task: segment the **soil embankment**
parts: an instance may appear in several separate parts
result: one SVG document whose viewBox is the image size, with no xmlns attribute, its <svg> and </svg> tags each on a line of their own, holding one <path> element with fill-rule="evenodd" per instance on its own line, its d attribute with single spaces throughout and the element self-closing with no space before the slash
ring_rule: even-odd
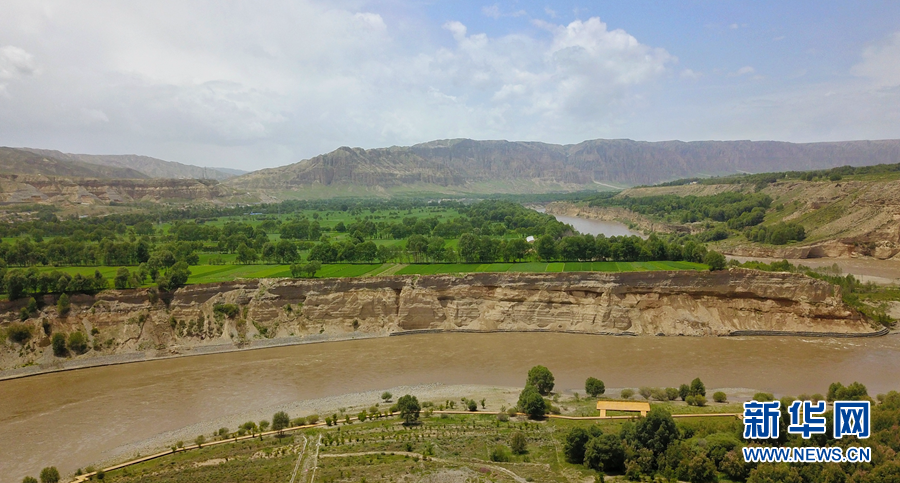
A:
<svg viewBox="0 0 900 483">
<path fill-rule="evenodd" d="M 8 340 L 0 347 L 0 368 L 6 377 L 60 369 L 279 345 L 435 331 L 493 332 L 498 331 L 531 331 L 615 335 L 721 336 L 746 333 L 867 335 L 876 331 L 865 318 L 843 303 L 839 287 L 800 275 L 734 269 L 717 272 L 548 273 L 536 274 L 480 273 L 463 276 L 412 276 L 308 280 L 270 279 L 187 286 L 152 303 L 147 290 L 108 291 L 71 297 L 73 309 L 65 318 L 56 313 L 54 296 L 45 296 L 41 312 L 26 322 L 38 336 L 21 345 Z M 81 331 L 89 339 L 87 352 L 60 359 L 54 354 L 47 333 Z M 15 320 L 24 300 L 0 305 L 0 318 L 5 326 Z"/>
</svg>

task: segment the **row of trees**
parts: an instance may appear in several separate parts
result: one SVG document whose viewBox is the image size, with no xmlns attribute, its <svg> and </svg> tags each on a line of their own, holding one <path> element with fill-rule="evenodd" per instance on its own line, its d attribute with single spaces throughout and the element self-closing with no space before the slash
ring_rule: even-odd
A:
<svg viewBox="0 0 900 483">
<path fill-rule="evenodd" d="M 622 207 L 641 214 L 684 223 L 706 220 L 725 222 L 732 228 L 740 228 L 761 223 L 765 211 L 771 206 L 772 198 L 765 194 L 757 193 L 726 192 L 708 196 L 695 196 L 663 195 L 640 197 L 617 197 L 615 193 L 598 195 L 589 201 L 590 206 Z"/>
</svg>

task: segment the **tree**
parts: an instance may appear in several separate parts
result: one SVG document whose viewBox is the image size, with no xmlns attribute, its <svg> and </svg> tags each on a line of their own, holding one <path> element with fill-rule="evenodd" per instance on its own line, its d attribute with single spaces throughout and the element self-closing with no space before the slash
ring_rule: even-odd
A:
<svg viewBox="0 0 900 483">
<path fill-rule="evenodd" d="M 306 273 L 307 277 L 312 278 L 314 277 L 316 272 L 320 270 L 322 265 L 320 261 L 311 261 L 303 266 L 303 272 Z"/>
<path fill-rule="evenodd" d="M 646 417 L 639 420 L 634 426 L 630 434 L 626 435 L 626 439 L 630 439 L 637 447 L 649 449 L 656 456 L 663 454 L 671 443 L 675 441 L 680 437 L 680 433 L 671 415 L 664 409 L 658 406 L 652 408 Z"/>
<path fill-rule="evenodd" d="M 527 439 L 522 432 L 517 431 L 513 433 L 510 439 L 510 447 L 515 454 L 525 454 L 527 451 Z"/>
<path fill-rule="evenodd" d="M 546 413 L 546 403 L 537 388 L 532 385 L 527 385 L 520 394 L 518 402 L 518 409 L 533 419 L 543 418 Z"/>
<path fill-rule="evenodd" d="M 33 477 L 29 476 L 27 476 L 23 478 L 22 483 L 38 483 L 38 480 Z"/>
<path fill-rule="evenodd" d="M 185 285 L 191 274 L 187 262 L 181 261 L 172 266 L 168 273 L 168 290 L 175 290 Z"/>
<path fill-rule="evenodd" d="M 706 396 L 706 391 L 705 386 L 700 378 L 696 378 L 691 382 L 690 389 L 690 395 L 697 395 Z"/>
<path fill-rule="evenodd" d="M 56 467 L 45 467 L 40 474 L 40 479 L 41 483 L 58 483 L 60 479 L 60 474 Z"/>
<path fill-rule="evenodd" d="M 128 269 L 124 267 L 119 267 L 114 278 L 114 287 L 120 290 L 129 288 L 131 277 L 130 273 Z"/>
<path fill-rule="evenodd" d="M 612 434 L 604 434 L 600 436 L 592 438 L 588 441 L 584 448 L 583 464 L 587 467 L 597 471 L 610 472 L 620 472 L 624 469 L 625 453 L 621 439 L 618 435 Z"/>
<path fill-rule="evenodd" d="M 620 395 L 623 399 L 630 399 L 634 394 L 634 393 L 633 389 L 627 388 L 621 390 Z"/>
<path fill-rule="evenodd" d="M 534 386 L 541 395 L 546 395 L 550 393 L 554 386 L 554 377 L 547 367 L 538 365 L 529 370 L 526 382 L 526 386 Z"/>
<path fill-rule="evenodd" d="M 727 396 L 724 392 L 720 391 L 718 391 L 713 394 L 713 400 L 718 403 L 723 403 L 727 401 Z"/>
<path fill-rule="evenodd" d="M 690 386 L 687 384 L 681 384 L 678 390 L 679 392 L 679 397 L 684 401 L 686 401 L 686 398 L 691 394 L 690 390 Z"/>
<path fill-rule="evenodd" d="M 605 386 L 604 382 L 600 380 L 593 377 L 588 377 L 585 383 L 585 389 L 588 395 L 592 397 L 597 397 L 605 393 Z"/>
<path fill-rule="evenodd" d="M 539 257 L 543 261 L 553 260 L 556 256 L 557 250 L 556 243 L 553 237 L 549 235 L 543 235 L 537 240 L 536 247 L 536 251 Z"/>
<path fill-rule="evenodd" d="M 381 394 L 381 399 L 385 402 L 391 401 L 392 395 L 390 392 L 386 391 Z"/>
<path fill-rule="evenodd" d="M 705 454 L 699 454 L 682 462 L 680 466 L 681 478 L 692 483 L 713 483 L 718 481 L 715 462 Z"/>
<path fill-rule="evenodd" d="M 66 317 L 71 309 L 69 298 L 67 294 L 63 293 L 59 298 L 57 302 L 57 310 L 60 317 Z"/>
<path fill-rule="evenodd" d="M 56 357 L 64 357 L 68 355 L 68 350 L 66 344 L 66 338 L 64 334 L 58 332 L 53 335 L 51 342 L 53 352 Z"/>
<path fill-rule="evenodd" d="M 585 446 L 592 437 L 600 436 L 602 432 L 598 426 L 591 426 L 589 430 L 582 427 L 574 427 L 566 434 L 563 446 L 566 461 L 575 464 L 582 464 L 585 457 Z"/>
<path fill-rule="evenodd" d="M 466 401 L 467 409 L 472 412 L 477 411 L 478 406 L 476 401 L 471 399 Z"/>
<path fill-rule="evenodd" d="M 88 342 L 85 334 L 79 331 L 77 331 L 70 334 L 68 338 L 67 344 L 69 348 L 73 351 L 78 354 L 82 354 L 88 351 Z"/>
<path fill-rule="evenodd" d="M 709 271 L 714 271 L 723 270 L 726 265 L 726 260 L 724 256 L 720 253 L 716 251 L 709 251 L 704 258 L 704 263 L 709 266 Z"/>
<path fill-rule="evenodd" d="M 421 407 L 416 397 L 408 394 L 398 399 L 397 406 L 401 417 L 404 421 L 404 424 L 408 425 L 418 420 L 420 413 Z"/>
<path fill-rule="evenodd" d="M 290 426 L 290 419 L 287 413 L 283 411 L 279 411 L 274 414 L 272 420 L 272 429 L 275 431 L 281 431 Z"/>
</svg>

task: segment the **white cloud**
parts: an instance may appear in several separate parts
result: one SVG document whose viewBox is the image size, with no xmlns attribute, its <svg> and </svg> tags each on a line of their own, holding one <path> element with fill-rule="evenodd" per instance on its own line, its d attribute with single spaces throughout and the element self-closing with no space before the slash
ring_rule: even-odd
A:
<svg viewBox="0 0 900 483">
<path fill-rule="evenodd" d="M 729 25 L 730 30 L 731 29 L 736 29 L 740 28 L 739 24 L 735 23 L 733 23 Z"/>
<path fill-rule="evenodd" d="M 853 67 L 851 72 L 856 75 L 870 79 L 880 86 L 900 86 L 900 32 L 896 32 L 883 41 L 868 47 L 862 52 L 862 61 Z"/>
<path fill-rule="evenodd" d="M 9 45 L 0 48 L 0 80 L 6 80 L 33 75 L 37 70 L 33 55 L 18 47 Z"/>
<path fill-rule="evenodd" d="M 558 13 L 553 9 L 549 7 L 545 7 L 544 10 L 545 14 L 552 19 L 556 19 L 558 17 Z"/>
<path fill-rule="evenodd" d="M 525 10 L 521 10 L 505 12 L 500 8 L 499 4 L 492 4 L 494 5 L 486 6 L 482 7 L 482 13 L 486 16 L 491 18 L 498 19 L 502 17 L 520 17 L 528 15 Z"/>
<path fill-rule="evenodd" d="M 736 71 L 731 73 L 730 75 L 733 76 L 740 76 L 749 75 L 755 73 L 755 69 L 753 67 L 749 66 L 743 66 Z"/>
<path fill-rule="evenodd" d="M 610 30 L 597 17 L 564 25 L 542 22 L 540 32 L 497 36 L 472 31 L 458 20 L 431 31 L 360 8 L 356 1 L 336 2 L 269 0 L 247 5 L 205 0 L 190 2 L 163 0 L 151 3 L 49 0 L 39 2 L 12 0 L 0 20 L 0 31 L 11 46 L 0 49 L 0 83 L 32 75 L 29 81 L 0 86 L 0 144 L 28 145 L 86 152 L 138 152 L 184 162 L 233 165 L 251 169 L 296 161 L 346 144 L 372 147 L 454 137 L 533 139 L 570 142 L 597 136 L 615 117 L 641 101 L 640 91 L 658 80 L 677 59 L 664 50 L 646 45 L 623 30 Z M 519 11 L 505 12 L 498 7 L 499 15 L 520 15 Z"/>
<path fill-rule="evenodd" d="M 680 74 L 682 78 L 694 80 L 700 79 L 703 75 L 702 73 L 693 71 L 692 69 L 683 69 Z"/>
</svg>

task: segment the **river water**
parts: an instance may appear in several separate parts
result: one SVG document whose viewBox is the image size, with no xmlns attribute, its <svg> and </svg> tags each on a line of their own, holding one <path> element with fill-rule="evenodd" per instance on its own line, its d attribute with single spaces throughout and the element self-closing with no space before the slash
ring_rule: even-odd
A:
<svg viewBox="0 0 900 483">
<path fill-rule="evenodd" d="M 860 339 L 638 337 L 617 337 L 561 334 L 511 333 L 507 334 L 432 334 L 303 345 L 93 368 L 0 382 L 0 481 L 19 482 L 25 474 L 35 475 L 42 466 L 55 465 L 66 473 L 108 457 L 112 450 L 190 425 L 234 415 L 241 415 L 299 401 L 355 392 L 427 383 L 521 386 L 528 368 L 539 363 L 548 366 L 556 377 L 557 389 L 583 391 L 583 382 L 588 375 L 602 378 L 608 387 L 674 386 L 700 376 L 709 388 L 744 387 L 786 394 L 825 392 L 832 381 L 866 383 L 871 394 L 900 388 L 900 336 Z"/>
<path fill-rule="evenodd" d="M 644 235 L 638 232 L 630 230 L 626 225 L 618 222 L 601 221 L 563 215 L 552 215 L 559 221 L 570 225 L 582 234 L 590 234 L 595 236 L 601 234 L 608 237 L 615 236 L 628 236 L 633 235 L 643 237 Z M 536 211 L 543 213 L 547 211 L 543 208 L 537 208 Z"/>
</svg>

